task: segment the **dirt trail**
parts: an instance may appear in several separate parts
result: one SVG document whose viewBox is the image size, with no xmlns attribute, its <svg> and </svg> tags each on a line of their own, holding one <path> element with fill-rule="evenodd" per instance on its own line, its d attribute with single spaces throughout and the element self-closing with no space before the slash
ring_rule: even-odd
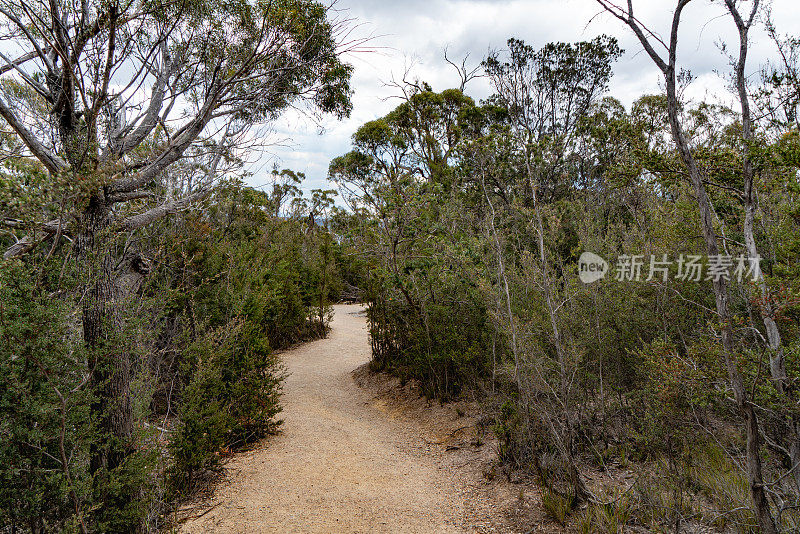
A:
<svg viewBox="0 0 800 534">
<path fill-rule="evenodd" d="M 365 320 L 360 306 L 336 306 L 330 336 L 287 352 L 282 356 L 290 374 L 284 384 L 282 433 L 268 439 L 257 449 L 237 456 L 227 465 L 229 477 L 215 493 L 212 510 L 183 524 L 180 531 L 184 533 L 256 533 L 260 532 L 301 533 L 361 533 L 392 532 L 447 533 L 503 531 L 484 515 L 492 505 L 488 503 L 476 521 L 474 493 L 460 474 L 434 453 L 419 445 L 424 439 L 414 426 L 377 408 L 372 396 L 354 383 L 351 372 L 369 360 L 370 352 Z"/>
</svg>

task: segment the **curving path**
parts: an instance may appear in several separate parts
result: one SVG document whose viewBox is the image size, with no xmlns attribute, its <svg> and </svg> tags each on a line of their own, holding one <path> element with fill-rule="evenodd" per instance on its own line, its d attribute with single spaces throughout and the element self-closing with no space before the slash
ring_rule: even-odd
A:
<svg viewBox="0 0 800 534">
<path fill-rule="evenodd" d="M 466 490 L 446 467 L 417 446 L 420 438 L 413 429 L 376 408 L 369 394 L 357 387 L 351 375 L 352 371 L 370 359 L 370 348 L 362 308 L 350 305 L 336 306 L 330 337 L 284 352 L 283 359 L 289 373 L 284 385 L 282 433 L 268 439 L 256 450 L 239 455 L 227 465 L 231 477 L 216 491 L 213 509 L 181 526 L 180 533 L 267 533 L 438 533 L 473 532 L 474 528 L 464 527 Z"/>
</svg>

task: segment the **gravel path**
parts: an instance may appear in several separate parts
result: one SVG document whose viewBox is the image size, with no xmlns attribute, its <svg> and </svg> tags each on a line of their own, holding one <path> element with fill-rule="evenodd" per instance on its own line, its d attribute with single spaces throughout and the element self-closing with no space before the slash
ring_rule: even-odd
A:
<svg viewBox="0 0 800 534">
<path fill-rule="evenodd" d="M 470 491 L 452 469 L 421 447 L 419 433 L 400 418 L 394 418 L 376 407 L 369 393 L 357 387 L 351 375 L 352 371 L 369 360 L 370 354 L 366 325 L 361 308 L 353 305 L 336 305 L 331 335 L 326 339 L 308 343 L 285 353 L 283 359 L 290 374 L 284 384 L 282 433 L 266 440 L 260 448 L 237 456 L 227 465 L 230 475 L 215 494 L 213 508 L 200 517 L 183 524 L 180 531 L 186 533 L 248 533 L 269 532 L 292 533 L 439 533 L 474 532 L 477 528 L 468 526 Z"/>
</svg>

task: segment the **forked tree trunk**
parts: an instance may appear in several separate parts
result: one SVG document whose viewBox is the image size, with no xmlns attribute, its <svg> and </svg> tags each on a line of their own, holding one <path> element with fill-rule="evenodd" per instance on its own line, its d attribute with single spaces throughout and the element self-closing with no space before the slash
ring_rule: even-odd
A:
<svg viewBox="0 0 800 534">
<path fill-rule="evenodd" d="M 746 250 L 749 257 L 755 260 L 760 257 L 755 239 L 754 230 L 755 213 L 757 208 L 754 187 L 756 172 L 749 151 L 754 140 L 754 130 L 750 104 L 750 98 L 747 90 L 745 70 L 748 52 L 749 39 L 748 35 L 759 5 L 758 0 L 754 2 L 750 19 L 746 23 L 731 0 L 726 0 L 726 4 L 737 26 L 740 45 L 738 60 L 735 66 L 735 83 L 741 107 L 742 137 L 744 143 L 742 161 L 744 204 L 744 216 L 743 231 Z M 760 309 L 765 327 L 770 354 L 770 374 L 777 390 L 783 392 L 786 384 L 787 376 L 784 353 L 780 333 L 774 318 L 774 310 L 771 302 L 769 289 L 756 261 L 753 276 L 761 294 L 762 302 Z"/>
<path fill-rule="evenodd" d="M 748 35 L 758 8 L 759 1 L 754 2 L 750 18 L 745 22 L 734 3 L 726 0 L 727 7 L 738 29 L 740 46 L 738 60 L 735 67 L 735 82 L 741 106 L 742 132 L 743 147 L 744 211 L 743 233 L 747 255 L 754 260 L 753 266 L 755 270 L 753 276 L 761 297 L 760 310 L 763 319 L 769 351 L 770 367 L 770 375 L 777 392 L 787 395 L 787 374 L 784 350 L 780 332 L 775 319 L 775 310 L 772 304 L 770 291 L 759 265 L 760 258 L 754 232 L 755 215 L 757 208 L 757 201 L 754 189 L 756 173 L 749 151 L 754 140 L 754 128 L 750 105 L 750 97 L 748 92 L 745 71 L 749 46 Z M 797 467 L 800 463 L 800 432 L 796 418 L 786 414 L 783 421 L 788 431 L 788 445 L 785 450 L 788 457 L 795 487 L 800 491 L 800 471 Z"/>
</svg>

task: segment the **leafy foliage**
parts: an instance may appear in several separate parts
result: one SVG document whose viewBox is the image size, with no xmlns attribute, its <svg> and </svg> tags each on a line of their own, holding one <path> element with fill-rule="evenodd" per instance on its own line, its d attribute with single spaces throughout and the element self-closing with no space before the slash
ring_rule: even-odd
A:
<svg viewBox="0 0 800 534">
<path fill-rule="evenodd" d="M 602 37 L 585 43 L 548 45 L 538 50 L 512 38 L 507 54 L 492 54 L 482 64 L 497 93 L 481 104 L 453 89 L 437 93 L 422 82 L 405 87 L 405 100 L 386 117 L 367 123 L 353 135 L 353 151 L 331 161 L 330 174 L 355 212 L 336 226 L 353 252 L 362 254 L 374 366 L 420 382 L 425 393 L 445 400 L 461 394 L 481 394 L 493 410 L 501 462 L 536 473 L 542 484 L 546 510 L 563 523 L 578 502 L 590 501 L 580 526 L 615 532 L 628 523 L 658 529 L 690 520 L 751 530 L 755 522 L 747 506 L 748 483 L 730 467 L 746 457 L 731 394 L 711 280 L 680 277 L 675 259 L 704 253 L 695 190 L 687 179 L 687 167 L 673 144 L 667 97 L 644 95 L 629 108 L 605 94 L 619 48 L 613 39 Z M 699 171 L 707 182 L 721 249 L 730 257 L 745 253 L 744 161 L 753 162 L 759 194 L 753 239 L 762 256 L 766 290 L 749 280 L 731 280 L 729 295 L 736 365 L 749 389 L 769 446 L 760 449 L 774 496 L 769 507 L 791 531 L 800 485 L 791 476 L 791 423 L 797 420 L 795 386 L 781 393 L 767 370 L 770 351 L 763 321 L 775 317 L 791 382 L 797 378 L 797 213 L 797 135 L 785 121 L 762 120 L 754 142 L 743 142 L 740 118 L 731 108 L 701 102 L 679 110 Z M 636 253 L 644 259 L 639 282 L 610 274 L 591 285 L 578 280 L 578 258 L 586 250 L 609 260 Z M 587 485 L 582 471 L 607 468 L 613 463 L 640 476 L 654 472 L 652 493 L 637 485 L 629 496 L 612 492 L 603 504 L 604 489 Z M 673 259 L 665 274 L 648 277 L 649 257 Z M 785 71 L 774 84 L 790 84 L 791 71 Z M 778 99 L 788 94 L 786 86 L 770 89 Z M 727 498 L 718 488 L 730 484 Z M 707 446 L 709 457 L 696 451 Z"/>
</svg>

